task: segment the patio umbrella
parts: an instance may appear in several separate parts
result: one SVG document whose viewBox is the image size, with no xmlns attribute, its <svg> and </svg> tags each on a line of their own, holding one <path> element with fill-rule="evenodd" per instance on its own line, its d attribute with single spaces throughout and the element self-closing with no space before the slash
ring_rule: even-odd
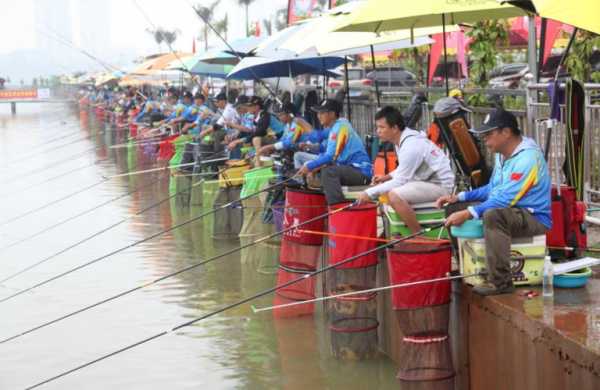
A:
<svg viewBox="0 0 600 390">
<path fill-rule="evenodd" d="M 600 34 L 600 1 L 596 0 L 578 0 L 575 2 L 570 2 L 563 0 L 513 0 L 505 2 L 541 16 L 541 17 L 555 20 L 582 29 L 598 34 Z"/>
<path fill-rule="evenodd" d="M 344 63 L 344 58 L 338 57 L 299 57 L 277 58 L 251 57 L 245 57 L 227 76 L 228 79 L 239 79 L 243 80 L 258 79 L 277 77 L 294 77 L 305 74 L 316 74 L 332 76 L 337 75 L 329 70 L 341 65 Z"/>
<path fill-rule="evenodd" d="M 207 63 L 199 59 L 201 56 L 194 56 L 183 59 L 183 67 L 180 61 L 173 61 L 167 69 L 174 70 L 178 70 L 197 75 L 224 78 L 233 69 L 234 65 L 216 64 Z"/>
<path fill-rule="evenodd" d="M 447 65 L 446 31 L 444 26 L 466 23 L 470 23 L 482 20 L 506 18 L 524 15 L 525 11 L 519 8 L 500 3 L 495 0 L 483 0 L 475 2 L 449 2 L 445 0 L 433 0 L 405 2 L 399 7 L 397 0 L 370 0 L 363 6 L 356 10 L 346 25 L 339 27 L 337 31 L 357 32 L 362 31 L 377 33 L 391 30 L 414 29 L 427 27 L 442 26 L 444 37 L 444 61 Z M 444 65 L 446 82 L 446 92 L 449 93 L 449 85 L 447 69 Z"/>
<path fill-rule="evenodd" d="M 240 61 L 240 57 L 245 57 L 254 54 L 250 54 L 259 44 L 265 40 L 265 38 L 252 36 L 252 37 L 238 39 L 233 41 L 227 47 L 226 45 L 213 49 L 207 51 L 198 55 L 198 59 L 206 63 L 224 65 L 235 65 Z"/>
</svg>

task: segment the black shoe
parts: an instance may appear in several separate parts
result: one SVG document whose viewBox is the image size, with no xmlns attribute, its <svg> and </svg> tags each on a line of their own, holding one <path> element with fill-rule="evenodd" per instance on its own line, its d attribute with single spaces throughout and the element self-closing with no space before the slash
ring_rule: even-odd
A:
<svg viewBox="0 0 600 390">
<path fill-rule="evenodd" d="M 484 296 L 496 295 L 514 293 L 515 289 L 512 283 L 500 286 L 496 286 L 487 282 L 483 284 L 475 287 L 474 286 L 473 290 L 476 294 Z"/>
</svg>

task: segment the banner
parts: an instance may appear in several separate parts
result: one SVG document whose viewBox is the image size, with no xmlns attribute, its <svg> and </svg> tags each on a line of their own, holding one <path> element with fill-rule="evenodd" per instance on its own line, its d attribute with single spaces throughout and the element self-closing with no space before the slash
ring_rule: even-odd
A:
<svg viewBox="0 0 600 390">
<path fill-rule="evenodd" d="M 38 92 L 36 88 L 31 90 L 0 90 L 0 100 L 8 100 L 29 99 L 38 99 Z"/>
<path fill-rule="evenodd" d="M 317 0 L 288 0 L 288 25 L 295 23 L 297 21 L 311 17 L 314 11 L 318 4 Z"/>
</svg>

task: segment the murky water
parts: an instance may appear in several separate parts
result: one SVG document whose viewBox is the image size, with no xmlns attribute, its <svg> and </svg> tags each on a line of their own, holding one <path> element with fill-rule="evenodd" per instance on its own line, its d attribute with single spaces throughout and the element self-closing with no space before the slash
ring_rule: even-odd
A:
<svg viewBox="0 0 600 390">
<path fill-rule="evenodd" d="M 10 116 L 9 107 L 0 106 L 0 244 L 1 280 L 113 224 L 126 219 L 114 228 L 0 285 L 0 299 L 39 282 L 200 214 L 203 210 L 180 207 L 172 200 L 139 215 L 133 214 L 169 196 L 169 182 L 153 173 L 102 181 L 104 177 L 127 171 L 152 167 L 153 163 L 131 149 L 109 149 L 105 145 L 123 142 L 123 133 L 103 132 L 95 126 L 81 126 L 79 113 L 60 105 L 31 106 L 21 105 L 15 118 Z M 384 356 L 368 362 L 352 363 L 336 361 L 331 355 L 326 321 L 321 314 L 293 319 L 273 319 L 271 314 L 254 315 L 246 304 L 102 361 L 44 386 L 49 389 L 396 389 L 395 365 Z M 255 246 L 156 284 L 12 341 L 0 345 L 0 389 L 21 389 L 33 384 L 274 285 L 275 275 L 256 272 L 260 264 L 278 257 L 278 247 L 271 244 Z M 200 220 L 124 251 L 83 269 L 0 304 L 0 340 L 239 245 L 240 240 L 216 241 L 211 238 L 205 221 Z M 107 205 L 10 248 L 5 247 L 102 203 Z M 258 306 L 271 304 L 273 298 L 269 296 L 253 303 Z M 86 187 L 92 187 L 63 201 L 58 200 Z M 140 191 L 125 195 L 142 186 Z"/>
</svg>

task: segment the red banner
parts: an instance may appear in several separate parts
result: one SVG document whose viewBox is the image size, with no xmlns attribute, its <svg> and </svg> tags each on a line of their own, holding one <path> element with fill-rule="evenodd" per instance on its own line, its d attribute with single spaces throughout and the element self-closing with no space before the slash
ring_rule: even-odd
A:
<svg viewBox="0 0 600 390">
<path fill-rule="evenodd" d="M 297 21 L 311 17 L 318 3 L 317 0 L 288 0 L 288 25 L 296 22 Z"/>
<path fill-rule="evenodd" d="M 37 89 L 32 90 L 0 90 L 0 99 L 6 100 L 23 99 L 37 99 L 38 95 Z"/>
</svg>

